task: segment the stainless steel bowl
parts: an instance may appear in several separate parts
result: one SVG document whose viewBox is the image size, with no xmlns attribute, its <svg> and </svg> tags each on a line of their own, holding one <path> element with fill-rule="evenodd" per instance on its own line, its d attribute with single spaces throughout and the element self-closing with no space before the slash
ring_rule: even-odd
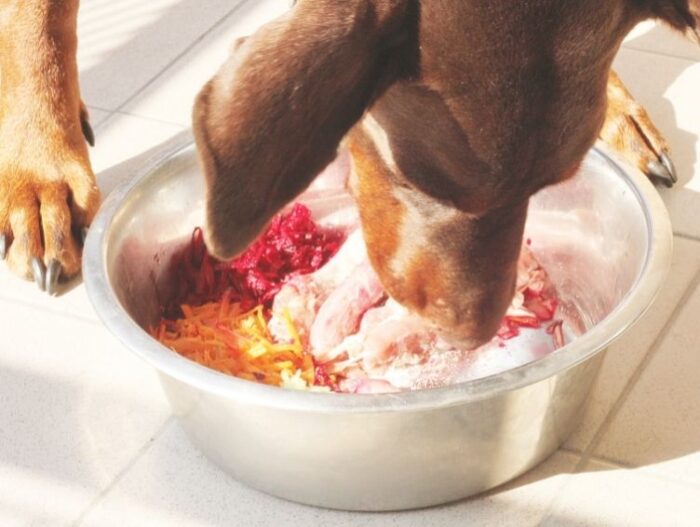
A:
<svg viewBox="0 0 700 527">
<path fill-rule="evenodd" d="M 144 329 L 158 320 L 159 304 L 170 294 L 165 272 L 169 255 L 183 244 L 203 218 L 203 189 L 190 136 L 186 134 L 108 197 L 93 225 L 85 249 L 84 276 L 90 298 L 103 322 L 128 348 L 158 369 L 167 398 L 193 442 L 213 461 L 237 479 L 262 491 L 298 502 L 337 509 L 378 511 L 424 507 L 460 499 L 490 489 L 518 476 L 547 458 L 578 424 L 607 346 L 641 316 L 660 288 L 669 267 L 673 238 L 665 209 L 653 186 L 639 172 L 622 166 L 599 146 L 589 153 L 577 178 L 546 190 L 533 198 L 527 230 L 533 249 L 559 289 L 565 310 L 577 314 L 585 332 L 564 348 L 540 360 L 497 375 L 444 388 L 397 394 L 373 395 L 346 395 L 293 392 L 232 378 L 197 365 L 157 343 Z"/>
</svg>

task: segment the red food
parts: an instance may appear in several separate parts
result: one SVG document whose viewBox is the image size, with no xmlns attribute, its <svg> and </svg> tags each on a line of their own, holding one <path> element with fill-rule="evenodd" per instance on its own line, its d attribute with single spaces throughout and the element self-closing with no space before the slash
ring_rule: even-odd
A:
<svg viewBox="0 0 700 527">
<path fill-rule="evenodd" d="M 558 305 L 557 298 L 553 296 L 545 296 L 545 294 L 541 292 L 535 292 L 530 289 L 526 289 L 524 293 L 524 308 L 535 314 L 538 319 L 542 322 L 552 320 L 557 309 Z"/>
<path fill-rule="evenodd" d="M 227 263 L 217 261 L 207 253 L 201 228 L 195 229 L 190 244 L 173 257 L 171 264 L 172 281 L 179 286 L 172 302 L 163 310 L 166 318 L 181 317 L 181 304 L 199 305 L 218 300 L 226 293 L 231 303 L 240 303 L 244 311 L 261 304 L 268 307 L 284 282 L 296 275 L 310 273 L 319 269 L 337 252 L 344 239 L 342 232 L 320 229 L 312 219 L 310 210 L 302 204 L 295 204 L 288 213 L 277 215 L 263 235 L 238 257 Z"/>
</svg>

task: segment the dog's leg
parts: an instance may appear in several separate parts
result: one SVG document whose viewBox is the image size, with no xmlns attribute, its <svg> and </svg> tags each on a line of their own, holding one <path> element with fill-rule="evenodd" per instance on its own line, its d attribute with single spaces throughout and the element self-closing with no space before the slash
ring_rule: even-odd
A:
<svg viewBox="0 0 700 527">
<path fill-rule="evenodd" d="M 99 194 L 90 165 L 86 142 L 94 141 L 86 109 L 80 99 L 76 58 L 77 39 L 76 35 L 78 0 L 6 0 L 0 4 L 0 193 L 0 257 L 4 258 L 13 272 L 21 276 L 35 279 L 39 286 L 52 292 L 59 278 L 69 278 L 79 272 L 83 230 L 89 225 L 99 204 Z"/>
<path fill-rule="evenodd" d="M 636 101 L 624 85 L 615 72 L 611 72 L 607 88 L 608 106 L 605 124 L 600 133 L 600 138 L 631 163 L 654 180 L 659 181 L 670 187 L 677 182 L 676 170 L 670 158 L 670 150 L 666 141 L 651 120 L 645 109 Z"/>
</svg>

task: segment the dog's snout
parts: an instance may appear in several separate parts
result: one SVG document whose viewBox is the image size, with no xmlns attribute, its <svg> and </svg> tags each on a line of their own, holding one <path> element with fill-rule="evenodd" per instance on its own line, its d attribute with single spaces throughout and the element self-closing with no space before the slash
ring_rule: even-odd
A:
<svg viewBox="0 0 700 527">
<path fill-rule="evenodd" d="M 451 342 L 458 345 L 462 349 L 474 349 L 490 341 L 496 334 L 513 297 L 515 286 L 514 277 L 511 281 L 510 276 L 504 276 L 502 281 L 496 283 L 491 287 L 481 287 L 466 284 L 464 289 L 453 291 L 450 299 L 440 298 L 426 306 L 422 314 L 439 327 L 446 338 Z"/>
</svg>

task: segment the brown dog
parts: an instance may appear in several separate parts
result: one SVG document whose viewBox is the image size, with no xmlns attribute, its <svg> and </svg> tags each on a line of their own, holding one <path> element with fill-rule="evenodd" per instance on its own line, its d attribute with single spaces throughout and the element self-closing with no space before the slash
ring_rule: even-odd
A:
<svg viewBox="0 0 700 527">
<path fill-rule="evenodd" d="M 372 263 L 389 293 L 398 301 L 474 346 L 491 339 L 512 297 L 528 199 L 537 190 L 571 176 L 599 134 L 648 172 L 668 164 L 665 143 L 609 67 L 625 35 L 641 20 L 658 15 L 680 30 L 697 29 L 700 0 L 583 0 L 572 2 L 558 0 L 469 2 L 462 0 L 302 0 L 290 14 L 266 26 L 236 49 L 227 63 L 199 95 L 194 112 L 194 128 L 208 184 L 208 247 L 218 256 L 227 259 L 243 249 L 281 207 L 293 199 L 332 158 L 346 135 L 353 160 L 353 186 Z"/>
<path fill-rule="evenodd" d="M 353 156 L 353 183 L 371 259 L 387 290 L 399 301 L 476 346 L 494 333 L 511 296 L 529 195 L 572 174 L 599 134 L 649 174 L 674 179 L 663 139 L 609 68 L 624 35 L 639 21 L 658 16 L 680 30 L 691 32 L 697 28 L 700 0 L 561 0 L 468 2 L 459 0 L 303 0 L 286 16 L 271 23 L 245 42 L 238 42 L 229 61 L 199 95 L 194 114 L 194 126 L 208 185 L 208 243 L 217 256 L 231 257 L 251 241 L 277 210 L 294 198 L 333 157 L 345 137 Z M 80 132 L 88 129 L 80 102 L 75 63 L 75 0 L 6 0 L 0 7 L 0 149 L 0 253 L 6 246 L 10 267 L 19 274 L 30 275 L 34 259 L 35 278 L 51 289 L 60 267 L 66 277 L 76 272 L 79 251 L 76 236 L 93 215 L 98 198 Z"/>
</svg>

